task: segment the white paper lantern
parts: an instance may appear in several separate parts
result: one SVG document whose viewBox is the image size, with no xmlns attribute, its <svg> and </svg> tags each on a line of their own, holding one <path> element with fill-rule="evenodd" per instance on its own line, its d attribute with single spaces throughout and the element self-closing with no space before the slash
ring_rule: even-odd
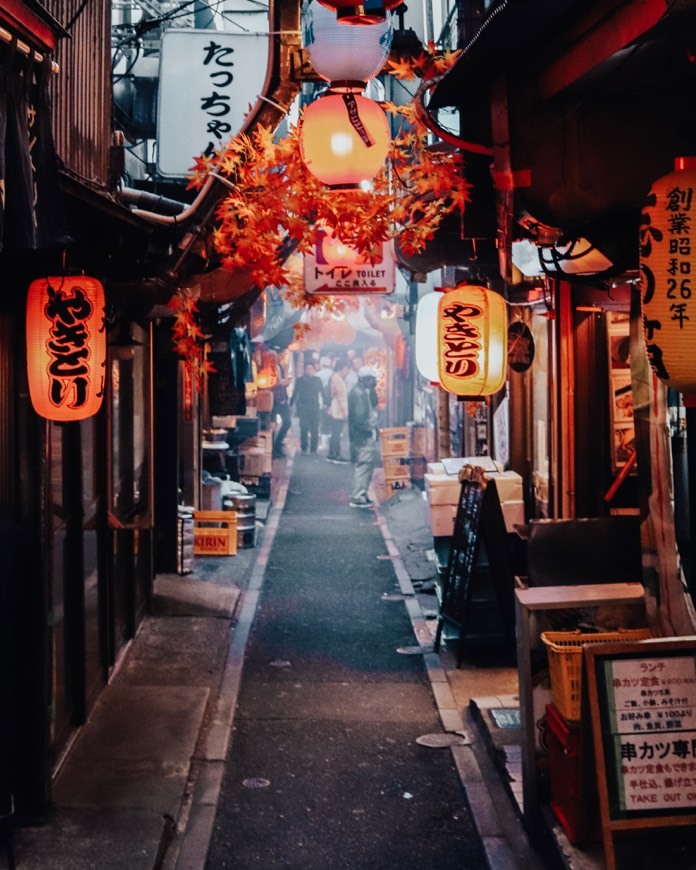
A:
<svg viewBox="0 0 696 870">
<path fill-rule="evenodd" d="M 364 83 L 373 78 L 381 71 L 391 50 L 393 31 L 390 14 L 379 23 L 367 28 L 346 27 L 337 21 L 335 13 L 315 2 L 311 2 L 304 18 L 303 41 L 316 71 L 322 78 L 334 83 L 347 81 Z"/>
<path fill-rule="evenodd" d="M 443 295 L 441 292 L 433 292 L 423 296 L 418 302 L 416 312 L 415 341 L 415 352 L 416 366 L 420 374 L 431 383 L 439 383 L 438 356 L 438 320 L 439 302 Z"/>
</svg>

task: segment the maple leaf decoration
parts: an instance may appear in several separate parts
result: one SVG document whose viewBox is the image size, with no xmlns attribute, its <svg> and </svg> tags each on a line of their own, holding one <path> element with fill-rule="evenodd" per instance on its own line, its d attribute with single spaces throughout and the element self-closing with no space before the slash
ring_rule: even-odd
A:
<svg viewBox="0 0 696 870">
<path fill-rule="evenodd" d="M 203 383 L 205 375 L 215 371 L 213 364 L 207 358 L 205 340 L 198 321 L 198 309 L 196 301 L 190 293 L 185 290 L 179 290 L 172 298 L 167 305 L 174 311 L 174 324 L 172 328 L 172 340 L 175 351 L 184 361 L 199 394 L 203 392 Z"/>
<path fill-rule="evenodd" d="M 333 310 L 331 297 L 307 296 L 301 276 L 293 276 L 282 253 L 290 244 L 299 254 L 311 251 L 324 228 L 329 227 L 335 236 L 373 262 L 380 254 L 382 243 L 395 237 L 406 254 L 420 253 L 449 213 L 463 213 L 470 196 L 470 186 L 463 177 L 461 155 L 448 147 L 428 148 L 429 131 L 422 120 L 423 108 L 413 101 L 402 105 L 383 103 L 384 110 L 400 121 L 400 129 L 393 138 L 386 166 L 373 180 L 371 191 L 342 193 L 329 189 L 307 171 L 302 161 L 298 126 L 291 129 L 287 137 L 275 139 L 271 130 L 260 125 L 253 133 L 234 136 L 215 155 L 196 157 L 188 187 L 201 188 L 213 172 L 228 182 L 229 190 L 216 211 L 217 224 L 210 238 L 224 268 L 249 272 L 258 288 L 276 287 L 294 308 Z M 175 297 L 174 342 L 200 382 L 207 365 L 202 355 L 201 335 L 196 325 L 195 301 L 181 294 Z M 455 63 L 459 52 L 440 52 L 431 44 L 416 57 L 389 62 L 391 74 L 400 79 L 437 79 Z M 307 328 L 297 324 L 296 333 Z"/>
</svg>

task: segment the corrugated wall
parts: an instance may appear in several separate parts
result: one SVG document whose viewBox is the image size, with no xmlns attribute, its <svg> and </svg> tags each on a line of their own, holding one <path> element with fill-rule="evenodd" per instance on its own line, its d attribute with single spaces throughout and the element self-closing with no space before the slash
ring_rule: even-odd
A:
<svg viewBox="0 0 696 870">
<path fill-rule="evenodd" d="M 59 39 L 55 59 L 60 66 L 60 73 L 52 77 L 51 94 L 53 105 L 53 128 L 57 152 L 67 168 L 87 182 L 102 185 L 107 182 L 111 137 L 111 61 L 110 44 L 111 0 L 44 0 L 44 6 L 65 28 L 69 27 L 72 38 Z M 78 15 L 71 27 L 69 23 L 79 11 Z"/>
</svg>

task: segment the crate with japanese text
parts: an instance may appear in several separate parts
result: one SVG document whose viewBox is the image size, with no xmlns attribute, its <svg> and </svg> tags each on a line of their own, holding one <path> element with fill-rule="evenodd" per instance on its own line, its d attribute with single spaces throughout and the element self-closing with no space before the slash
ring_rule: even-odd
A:
<svg viewBox="0 0 696 870">
<path fill-rule="evenodd" d="M 395 428 L 385 428 L 380 431 L 381 451 L 383 457 L 405 457 L 409 455 L 410 444 L 409 443 L 409 431 L 407 427 L 397 427 Z"/>
<path fill-rule="evenodd" d="M 194 555 L 198 556 L 205 555 L 230 556 L 237 554 L 237 520 L 235 511 L 206 511 L 196 510 L 193 515 L 194 523 Z"/>
<path fill-rule="evenodd" d="M 411 470 L 410 465 L 405 457 L 385 457 L 383 460 L 383 469 L 385 479 L 396 480 L 409 480 L 411 477 Z"/>
</svg>

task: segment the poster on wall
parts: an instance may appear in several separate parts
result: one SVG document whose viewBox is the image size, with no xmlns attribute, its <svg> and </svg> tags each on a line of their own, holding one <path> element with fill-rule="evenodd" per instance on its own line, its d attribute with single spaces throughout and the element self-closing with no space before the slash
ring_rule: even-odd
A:
<svg viewBox="0 0 696 870">
<path fill-rule="evenodd" d="M 616 474 L 630 461 L 632 462 L 636 450 L 633 399 L 630 368 L 630 353 L 629 313 L 609 312 L 607 316 L 609 363 L 610 423 L 612 436 L 611 451 L 612 472 Z M 631 472 L 635 472 L 635 464 Z"/>
</svg>

